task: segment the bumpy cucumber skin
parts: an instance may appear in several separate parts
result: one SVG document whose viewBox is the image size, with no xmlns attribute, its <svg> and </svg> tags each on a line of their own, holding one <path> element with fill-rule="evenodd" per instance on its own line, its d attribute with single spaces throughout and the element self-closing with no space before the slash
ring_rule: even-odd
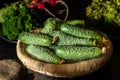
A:
<svg viewBox="0 0 120 80">
<path fill-rule="evenodd" d="M 59 31 L 55 30 L 57 31 L 52 31 L 52 33 L 50 35 L 58 38 L 57 45 L 83 45 L 90 46 L 94 46 L 94 40 L 81 38 L 67 34 L 63 32 Z"/>
<path fill-rule="evenodd" d="M 52 44 L 52 39 L 51 41 L 52 38 L 50 36 L 42 34 L 38 34 L 26 32 L 23 32 L 19 34 L 19 38 L 18 39 L 22 42 L 26 44 L 31 44 L 45 46 L 51 46 Z"/>
<path fill-rule="evenodd" d="M 42 61 L 50 63 L 59 64 L 60 62 L 60 58 L 54 54 L 55 53 L 46 48 L 41 46 L 35 45 L 28 45 L 26 48 L 27 53 L 34 58 L 35 58 Z"/>
<path fill-rule="evenodd" d="M 80 27 L 84 27 L 85 25 L 84 20 L 70 20 L 65 22 L 66 24 L 75 25 Z"/>
<path fill-rule="evenodd" d="M 47 34 L 52 31 L 55 30 L 56 26 L 57 28 L 57 23 L 61 21 L 60 19 L 56 18 L 48 18 L 44 23 L 44 27 L 41 31 L 41 33 Z"/>
<path fill-rule="evenodd" d="M 102 50 L 101 49 L 97 47 L 93 47 L 79 46 L 57 46 L 55 50 L 57 56 L 58 56 L 65 59 L 76 61 L 81 61 L 91 59 L 98 57 L 102 54 Z"/>
<path fill-rule="evenodd" d="M 96 32 L 94 31 L 83 28 L 74 26 L 72 25 L 66 24 L 62 24 L 60 28 L 61 31 L 66 33 L 72 35 L 79 37 L 88 38 L 93 39 L 102 40 L 102 36 Z"/>
</svg>

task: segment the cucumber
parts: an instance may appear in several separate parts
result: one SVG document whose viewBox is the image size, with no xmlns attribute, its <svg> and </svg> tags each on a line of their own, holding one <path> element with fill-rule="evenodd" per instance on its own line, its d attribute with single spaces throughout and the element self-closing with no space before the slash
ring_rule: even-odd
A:
<svg viewBox="0 0 120 80">
<path fill-rule="evenodd" d="M 26 51 L 30 56 L 34 58 L 45 62 L 57 64 L 61 62 L 59 61 L 61 61 L 59 57 L 54 54 L 54 52 L 53 52 L 47 48 L 37 45 L 29 45 L 26 47 Z"/>
<path fill-rule="evenodd" d="M 74 36 L 86 38 L 93 39 L 102 40 L 103 37 L 101 37 L 103 36 L 98 33 L 92 30 L 87 29 L 80 27 L 79 27 L 72 25 L 66 24 L 62 24 L 60 28 L 61 31 Z"/>
<path fill-rule="evenodd" d="M 63 45 L 61 46 L 57 46 L 55 49 L 56 55 L 62 58 L 74 61 L 80 61 L 87 60 L 99 57 L 102 53 L 102 50 L 101 49 L 97 47 L 93 47 L 81 46 L 72 46 L 68 45 L 70 46 L 66 45 L 67 46 Z"/>
<path fill-rule="evenodd" d="M 47 34 L 48 33 L 56 29 L 58 26 L 57 27 L 58 24 L 61 20 L 57 18 L 48 18 L 44 23 L 44 25 L 42 26 L 44 26 L 42 30 L 41 29 L 41 33 Z"/>
<path fill-rule="evenodd" d="M 22 32 L 21 34 L 20 32 L 18 39 L 22 42 L 26 44 L 31 44 L 45 46 L 51 46 L 52 44 L 52 38 L 50 36 L 42 34 L 38 34 L 26 32 Z"/>
<path fill-rule="evenodd" d="M 85 25 L 84 20 L 70 20 L 65 22 L 66 24 L 75 25 L 80 27 L 84 27 Z"/>
<path fill-rule="evenodd" d="M 63 32 L 59 31 L 55 30 L 57 31 L 52 31 L 50 35 L 56 37 L 57 37 L 58 41 L 55 43 L 58 45 L 82 45 L 91 46 L 95 46 L 96 44 L 95 40 L 87 39 L 81 38 L 67 34 Z"/>
</svg>

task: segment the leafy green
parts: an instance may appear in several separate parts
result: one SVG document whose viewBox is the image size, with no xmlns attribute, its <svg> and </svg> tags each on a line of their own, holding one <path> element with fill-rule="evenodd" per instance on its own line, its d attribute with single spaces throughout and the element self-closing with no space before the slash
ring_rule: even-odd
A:
<svg viewBox="0 0 120 80">
<path fill-rule="evenodd" d="M 105 23 L 109 23 L 115 25 L 116 26 L 120 26 L 120 0 L 93 0 L 91 4 L 92 5 L 89 5 L 86 9 L 86 16 L 90 19 L 95 20 L 99 20 L 103 19 Z"/>
<path fill-rule="evenodd" d="M 42 22 L 40 17 L 39 14 L 34 10 L 36 9 L 31 9 L 24 4 L 25 3 L 19 2 L 17 2 L 12 4 L 8 7 L 10 7 L 6 12 L 3 17 L 4 20 L 2 24 L 3 32 L 4 36 L 5 36 L 10 40 L 17 40 L 17 38 L 19 34 L 19 33 L 29 31 L 33 29 L 35 29 L 39 27 L 40 27 Z"/>
<path fill-rule="evenodd" d="M 4 22 L 4 20 L 3 16 L 7 11 L 8 9 L 9 11 L 9 7 L 5 7 L 1 9 L 0 10 L 0 23 Z"/>
</svg>

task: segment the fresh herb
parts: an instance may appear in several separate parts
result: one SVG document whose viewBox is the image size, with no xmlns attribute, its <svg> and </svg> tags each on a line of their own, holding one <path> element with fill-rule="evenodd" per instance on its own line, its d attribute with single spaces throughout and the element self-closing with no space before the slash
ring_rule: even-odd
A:
<svg viewBox="0 0 120 80">
<path fill-rule="evenodd" d="M 94 20 L 99 20 L 97 21 L 101 20 L 105 22 L 106 23 L 113 24 L 115 26 L 120 26 L 120 0 L 92 0 L 91 6 L 90 4 L 86 9 L 86 14 L 89 19 Z"/>
<path fill-rule="evenodd" d="M 8 9 L 9 11 L 9 7 L 5 7 L 1 9 L 0 10 L 0 23 L 4 22 L 4 20 L 3 16 L 7 11 Z"/>
<path fill-rule="evenodd" d="M 25 3 L 19 2 L 17 2 L 12 4 L 8 7 L 10 7 L 9 10 L 7 10 L 3 17 L 4 21 L 2 24 L 3 32 L 4 36 L 5 36 L 10 40 L 17 40 L 18 35 L 19 33 L 27 31 L 27 32 L 33 29 L 35 29 L 41 26 L 41 22 L 42 23 L 40 15 L 34 10 L 36 9 L 31 9 L 24 4 Z"/>
<path fill-rule="evenodd" d="M 0 20 L 2 24 L 3 34 L 4 34 L 3 36 L 10 40 L 17 40 L 19 33 L 24 32 L 28 32 L 34 29 L 38 28 L 42 28 L 43 26 L 42 24 L 47 18 L 52 17 L 57 17 L 55 13 L 54 15 L 54 10 L 53 13 L 49 11 L 53 11 L 48 9 L 50 9 L 49 6 L 51 6 L 51 8 L 56 7 L 58 3 L 59 3 L 66 8 L 66 15 L 64 19 L 65 20 L 67 19 L 68 15 L 68 7 L 66 3 L 64 1 L 60 0 L 20 0 L 14 3 L 11 3 L 11 5 L 7 5 L 3 10 L 3 11 L 1 10 L 3 12 L 4 11 L 4 14 L 0 14 Z M 58 13 L 57 15 L 59 15 Z M 64 12 L 63 13 L 64 15 Z"/>
</svg>

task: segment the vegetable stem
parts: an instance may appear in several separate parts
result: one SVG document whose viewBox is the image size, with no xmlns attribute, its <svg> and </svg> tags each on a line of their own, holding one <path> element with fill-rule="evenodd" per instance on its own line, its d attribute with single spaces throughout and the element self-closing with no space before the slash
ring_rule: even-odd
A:
<svg viewBox="0 0 120 80">
<path fill-rule="evenodd" d="M 61 0 L 57 0 L 56 3 L 60 3 L 64 5 L 66 8 L 66 15 L 64 19 L 64 21 L 66 21 L 68 17 L 69 11 L 69 9 L 66 3 Z"/>
</svg>

